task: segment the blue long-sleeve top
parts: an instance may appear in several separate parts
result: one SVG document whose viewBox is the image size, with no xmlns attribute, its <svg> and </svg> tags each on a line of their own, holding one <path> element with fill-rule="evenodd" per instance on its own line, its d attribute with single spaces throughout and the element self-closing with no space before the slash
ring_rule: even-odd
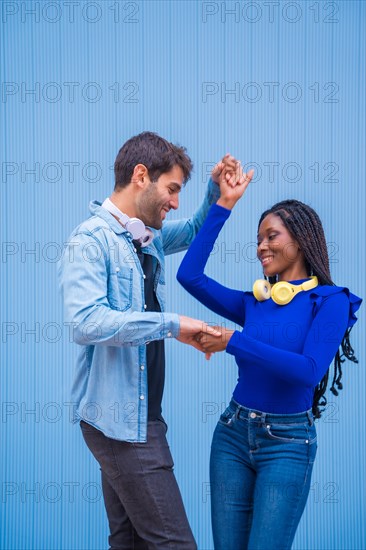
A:
<svg viewBox="0 0 366 550">
<path fill-rule="evenodd" d="M 260 302 L 255 299 L 253 293 L 227 288 L 204 274 L 204 269 L 220 230 L 230 215 L 231 211 L 214 203 L 198 234 L 184 257 L 177 274 L 177 279 L 188 292 L 211 310 L 242 327 L 242 331 L 235 331 L 227 344 L 226 352 L 234 356 L 239 370 L 239 375 L 233 398 L 243 406 L 265 412 L 290 414 L 308 410 L 312 406 L 314 389 L 326 372 L 336 353 L 347 328 L 352 326 L 357 320 L 355 313 L 363 301 L 344 287 L 324 285 L 298 293 L 287 306 L 278 305 L 271 299 Z M 288 282 L 299 285 L 307 279 Z"/>
</svg>

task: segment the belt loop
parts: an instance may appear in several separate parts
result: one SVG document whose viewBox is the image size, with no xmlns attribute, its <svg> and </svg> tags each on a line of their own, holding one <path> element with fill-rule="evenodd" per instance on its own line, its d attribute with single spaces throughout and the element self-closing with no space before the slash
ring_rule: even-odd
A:
<svg viewBox="0 0 366 550">
<path fill-rule="evenodd" d="M 236 408 L 235 415 L 235 419 L 238 420 L 239 418 L 239 417 L 241 406 L 238 404 Z"/>
</svg>

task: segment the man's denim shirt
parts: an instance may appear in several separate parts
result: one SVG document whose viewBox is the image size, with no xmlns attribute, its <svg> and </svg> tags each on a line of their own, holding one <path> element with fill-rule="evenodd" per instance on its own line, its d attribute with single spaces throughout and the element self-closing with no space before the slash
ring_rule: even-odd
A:
<svg viewBox="0 0 366 550">
<path fill-rule="evenodd" d="M 145 312 L 143 272 L 130 234 L 97 200 L 90 203 L 91 217 L 76 228 L 70 236 L 59 265 L 59 275 L 65 310 L 65 321 L 71 327 L 74 341 L 80 345 L 72 390 L 73 422 L 84 420 L 97 428 L 110 438 L 134 442 L 146 442 L 147 428 L 148 395 L 146 361 L 146 345 L 153 340 L 179 336 L 179 314 L 165 312 L 165 292 L 164 255 L 186 250 L 204 221 L 210 205 L 219 198 L 219 187 L 210 179 L 203 203 L 190 219 L 163 222 L 162 230 L 154 230 L 155 237 L 151 244 L 141 250 L 155 257 L 157 267 L 154 284 L 162 312 Z"/>
</svg>

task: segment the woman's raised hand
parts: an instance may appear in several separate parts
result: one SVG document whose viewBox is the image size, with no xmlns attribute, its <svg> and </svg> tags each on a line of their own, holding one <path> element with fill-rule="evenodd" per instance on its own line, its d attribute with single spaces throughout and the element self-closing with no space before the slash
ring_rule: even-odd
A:
<svg viewBox="0 0 366 550">
<path fill-rule="evenodd" d="M 246 173 L 244 172 L 240 161 L 236 161 L 234 170 L 227 167 L 223 158 L 224 168 L 221 172 L 219 177 L 220 197 L 217 204 L 231 210 L 239 199 L 242 197 L 254 174 L 254 170 L 253 169 Z"/>
</svg>

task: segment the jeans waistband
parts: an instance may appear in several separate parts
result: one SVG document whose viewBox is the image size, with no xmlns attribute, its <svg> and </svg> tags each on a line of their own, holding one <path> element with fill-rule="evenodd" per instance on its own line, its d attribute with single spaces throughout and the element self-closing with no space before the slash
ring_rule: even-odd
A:
<svg viewBox="0 0 366 550">
<path fill-rule="evenodd" d="M 265 412 L 254 409 L 250 409 L 239 404 L 233 399 L 231 399 L 229 406 L 233 411 L 237 418 L 246 419 L 250 421 L 256 420 L 263 423 L 267 422 L 278 423 L 299 423 L 308 422 L 311 426 L 314 422 L 314 418 L 311 409 L 306 411 L 292 414 L 272 413 Z"/>
</svg>

